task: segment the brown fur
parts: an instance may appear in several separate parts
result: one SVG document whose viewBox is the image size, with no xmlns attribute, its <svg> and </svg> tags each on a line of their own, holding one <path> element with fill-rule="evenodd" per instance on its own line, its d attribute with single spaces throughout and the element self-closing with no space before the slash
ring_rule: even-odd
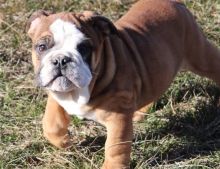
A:
<svg viewBox="0 0 220 169">
<path fill-rule="evenodd" d="M 92 18 L 93 14 L 87 12 L 80 16 L 76 14 L 57 14 L 46 21 L 47 17 L 43 16 L 42 18 L 44 25 L 36 31 L 34 35 L 31 35 L 33 42 L 42 36 L 41 33 L 48 29 L 48 25 L 59 15 L 64 19 L 74 22 L 91 39 L 95 49 L 92 60 L 93 79 L 90 85 L 91 99 L 89 103 L 84 109 L 95 111 L 99 122 L 107 127 L 107 135 L 105 157 L 105 161 L 102 168 L 109 169 L 129 168 L 132 136 L 132 118 L 135 111 L 135 117 L 139 118 L 138 110 L 146 106 L 163 94 L 170 84 L 179 70 L 185 69 L 214 80 L 216 83 L 220 84 L 220 51 L 215 47 L 206 39 L 190 13 L 185 6 L 177 1 L 159 0 L 140 0 L 130 9 L 128 13 L 116 22 L 117 33 L 111 33 L 111 31 L 106 35 L 101 30 L 103 24 L 99 26 L 98 32 L 92 25 Z M 64 147 L 68 145 L 67 128 L 69 124 L 69 117 L 61 106 L 49 96 L 43 123 L 44 132 L 47 139 L 53 144 L 59 147 Z M 36 69 L 38 64 L 35 57 L 35 53 L 33 50 L 33 61 Z M 105 26 L 110 22 L 106 21 Z"/>
</svg>

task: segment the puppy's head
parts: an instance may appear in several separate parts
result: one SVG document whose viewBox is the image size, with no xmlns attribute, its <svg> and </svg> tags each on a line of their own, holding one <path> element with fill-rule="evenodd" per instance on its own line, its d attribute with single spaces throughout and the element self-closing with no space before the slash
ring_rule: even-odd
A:
<svg viewBox="0 0 220 169">
<path fill-rule="evenodd" d="M 116 31 L 114 26 L 107 18 L 88 11 L 80 14 L 70 13 L 60 13 L 54 14 L 41 10 L 32 14 L 27 23 L 27 32 L 32 41 L 32 59 L 34 67 L 38 86 L 43 87 L 49 90 L 57 92 L 69 92 L 87 87 L 88 87 L 93 79 L 93 71 L 95 70 L 100 58 L 97 54 L 97 51 L 102 42 L 104 37 Z"/>
</svg>

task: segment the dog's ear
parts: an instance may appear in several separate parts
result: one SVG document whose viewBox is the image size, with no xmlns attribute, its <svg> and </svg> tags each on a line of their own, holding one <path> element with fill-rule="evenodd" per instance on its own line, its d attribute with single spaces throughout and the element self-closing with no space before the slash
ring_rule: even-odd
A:
<svg viewBox="0 0 220 169">
<path fill-rule="evenodd" d="M 113 23 L 107 18 L 103 16 L 99 15 L 94 16 L 92 17 L 93 23 L 93 27 L 98 30 L 102 32 L 104 35 L 115 34 L 117 33 L 117 30 Z"/>
<path fill-rule="evenodd" d="M 93 12 L 89 11 L 85 11 L 83 14 L 88 20 L 96 30 L 102 32 L 104 35 L 115 34 L 117 33 L 117 29 L 113 23 L 107 18 L 98 14 L 98 13 Z"/>
<path fill-rule="evenodd" d="M 26 31 L 30 37 L 36 27 L 39 23 L 40 21 L 40 17 L 43 16 L 47 17 L 48 16 L 52 14 L 52 12 L 43 10 L 39 10 L 35 12 L 34 12 L 29 18 L 26 24 Z"/>
</svg>

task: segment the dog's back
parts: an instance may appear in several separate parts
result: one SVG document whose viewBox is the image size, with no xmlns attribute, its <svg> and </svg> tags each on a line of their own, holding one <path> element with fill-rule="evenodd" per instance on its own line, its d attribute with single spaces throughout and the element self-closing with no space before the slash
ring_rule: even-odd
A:
<svg viewBox="0 0 220 169">
<path fill-rule="evenodd" d="M 220 71 L 220 51 L 210 43 L 204 36 L 191 13 L 186 9 L 185 5 L 178 1 L 170 0 L 141 0 L 133 6 L 128 12 L 128 13 L 118 20 L 115 24 L 119 30 L 122 38 L 127 44 L 129 49 L 131 50 L 134 62 L 139 69 L 139 74 L 142 78 L 142 86 L 148 86 L 142 89 L 141 97 L 147 98 L 139 100 L 144 100 L 148 103 L 157 98 L 166 90 L 179 70 L 183 68 L 194 72 L 200 75 L 205 76 L 214 80 L 220 85 L 220 78 L 218 75 Z M 145 103 L 141 103 L 142 107 Z"/>
</svg>

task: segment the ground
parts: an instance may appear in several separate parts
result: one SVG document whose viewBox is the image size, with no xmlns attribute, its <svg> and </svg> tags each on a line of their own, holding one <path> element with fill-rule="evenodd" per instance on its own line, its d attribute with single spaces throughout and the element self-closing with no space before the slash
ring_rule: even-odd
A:
<svg viewBox="0 0 220 169">
<path fill-rule="evenodd" d="M 104 143 L 106 135 L 105 129 L 98 124 L 90 121 L 82 121 L 73 117 L 70 129 L 74 137 L 74 146 L 67 150 L 60 150 L 49 144 L 42 136 L 41 120 L 43 115 L 46 98 L 45 92 L 35 87 L 34 80 L 33 69 L 31 63 L 31 48 L 30 39 L 26 36 L 25 29 L 25 23 L 29 15 L 37 9 L 44 9 L 56 11 L 71 11 L 94 10 L 108 17 L 114 21 L 126 12 L 130 6 L 135 1 L 127 0 L 110 1 L 104 0 L 51 0 L 45 1 L 41 0 L 37 1 L 33 0 L 0 0 L 0 116 L 0 168 L 4 169 L 17 168 L 45 168 L 49 169 L 60 168 L 72 168 L 76 169 L 89 168 L 99 168 L 103 161 Z M 207 169 L 220 168 L 220 106 L 219 102 L 220 92 L 219 88 L 210 80 L 197 76 L 188 72 L 181 72 L 177 77 L 169 89 L 152 107 L 146 115 L 145 121 L 135 124 L 131 169 L 159 168 L 175 169 L 178 168 Z M 220 47 L 220 0 L 184 0 L 185 3 L 195 16 L 198 22 L 208 38 L 216 45 Z"/>
</svg>

